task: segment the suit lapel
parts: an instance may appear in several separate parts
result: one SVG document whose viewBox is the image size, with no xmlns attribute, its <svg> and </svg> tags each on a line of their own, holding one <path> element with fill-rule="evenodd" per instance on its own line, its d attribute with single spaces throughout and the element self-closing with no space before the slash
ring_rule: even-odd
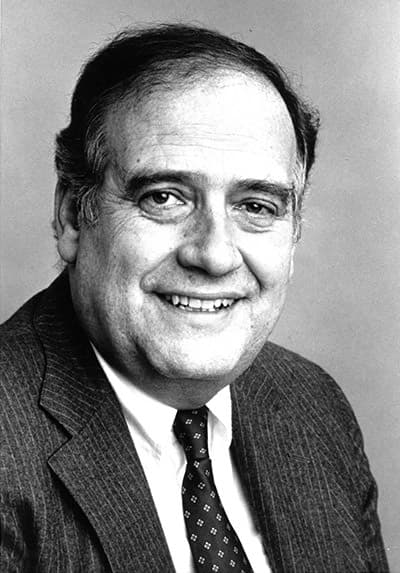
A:
<svg viewBox="0 0 400 573">
<path fill-rule="evenodd" d="M 295 377 L 295 372 L 285 371 L 285 365 L 278 363 L 272 346 L 265 350 L 248 372 L 237 381 L 232 388 L 233 408 L 233 453 L 264 541 L 265 549 L 272 571 L 321 572 L 361 571 L 367 565 L 359 560 L 363 552 L 360 542 L 361 536 L 349 511 L 350 506 L 344 476 L 338 473 L 338 465 L 332 462 L 334 441 L 323 429 L 323 421 L 313 425 L 310 413 L 312 406 L 302 394 L 302 387 L 298 388 L 294 397 L 287 385 L 288 379 Z"/>
<path fill-rule="evenodd" d="M 49 459 L 49 465 L 63 482 L 86 515 L 96 532 L 113 571 L 172 571 L 173 568 L 164 537 L 144 474 L 137 456 L 131 445 L 124 420 L 114 399 L 106 398 L 101 406 L 79 433 L 70 440 Z"/>
<path fill-rule="evenodd" d="M 45 299 L 35 318 L 36 329 L 42 341 L 46 357 L 46 368 L 40 405 L 52 418 L 66 430 L 65 443 L 53 453 L 48 460 L 49 466 L 62 482 L 84 513 L 97 535 L 113 572 L 139 571 L 174 571 L 160 522 L 140 463 L 116 397 L 98 364 L 90 345 L 75 319 L 65 277 L 55 281 L 45 295 Z"/>
</svg>

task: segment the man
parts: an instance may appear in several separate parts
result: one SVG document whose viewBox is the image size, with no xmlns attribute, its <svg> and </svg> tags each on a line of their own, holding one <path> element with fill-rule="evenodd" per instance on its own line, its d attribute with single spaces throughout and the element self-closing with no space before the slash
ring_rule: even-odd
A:
<svg viewBox="0 0 400 573">
<path fill-rule="evenodd" d="M 55 228 L 58 250 L 67 268 L 50 287 L 32 299 L 1 328 L 2 414 L 1 484 L 2 566 L 3 571 L 110 571 L 119 572 L 260 571 L 344 572 L 387 571 L 376 508 L 376 487 L 363 451 L 360 431 L 343 394 L 324 371 L 304 359 L 266 341 L 280 313 L 293 268 L 293 255 L 300 232 L 302 196 L 313 160 L 317 126 L 316 117 L 294 93 L 280 70 L 255 50 L 211 31 L 181 25 L 120 34 L 85 66 L 73 96 L 70 125 L 57 137 L 56 163 L 58 174 L 55 206 Z"/>
</svg>

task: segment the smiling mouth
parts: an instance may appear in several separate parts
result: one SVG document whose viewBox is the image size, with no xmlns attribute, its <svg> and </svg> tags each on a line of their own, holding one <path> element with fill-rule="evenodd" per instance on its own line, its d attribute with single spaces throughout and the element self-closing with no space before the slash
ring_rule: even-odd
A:
<svg viewBox="0 0 400 573">
<path fill-rule="evenodd" d="M 229 308 L 237 301 L 232 298 L 204 299 L 191 297 L 175 294 L 167 294 L 162 296 L 162 298 L 175 307 L 188 312 L 200 312 L 213 313 L 220 312 Z"/>
</svg>

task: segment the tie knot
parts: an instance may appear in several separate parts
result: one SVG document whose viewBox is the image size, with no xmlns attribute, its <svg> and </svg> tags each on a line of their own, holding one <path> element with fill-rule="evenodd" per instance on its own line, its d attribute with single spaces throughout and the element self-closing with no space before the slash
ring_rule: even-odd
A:
<svg viewBox="0 0 400 573">
<path fill-rule="evenodd" d="M 207 433 L 207 426 L 208 410 L 206 406 L 192 410 L 179 410 L 176 415 L 173 427 L 175 435 L 182 446 L 188 460 L 208 458 Z"/>
</svg>

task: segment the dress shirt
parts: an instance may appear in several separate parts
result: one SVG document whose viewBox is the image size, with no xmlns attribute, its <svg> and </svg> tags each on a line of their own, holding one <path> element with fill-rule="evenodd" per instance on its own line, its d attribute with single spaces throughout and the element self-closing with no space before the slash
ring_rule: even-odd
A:
<svg viewBox="0 0 400 573">
<path fill-rule="evenodd" d="M 133 383 L 110 366 L 93 346 L 95 353 L 104 372 L 115 392 L 122 408 L 129 430 L 149 485 L 175 569 L 177 573 L 195 573 L 190 546 L 187 540 L 182 506 L 181 487 L 186 466 L 186 457 L 173 432 L 173 424 L 177 410 L 160 402 L 136 387 Z M 227 515 L 239 538 L 255 573 L 271 573 L 260 537 L 254 526 L 249 508 L 232 461 L 229 449 L 232 438 L 230 389 L 226 387 L 218 393 L 206 404 L 209 410 L 208 423 L 208 440 L 210 457 L 212 461 L 214 478 L 218 492 Z"/>
</svg>

